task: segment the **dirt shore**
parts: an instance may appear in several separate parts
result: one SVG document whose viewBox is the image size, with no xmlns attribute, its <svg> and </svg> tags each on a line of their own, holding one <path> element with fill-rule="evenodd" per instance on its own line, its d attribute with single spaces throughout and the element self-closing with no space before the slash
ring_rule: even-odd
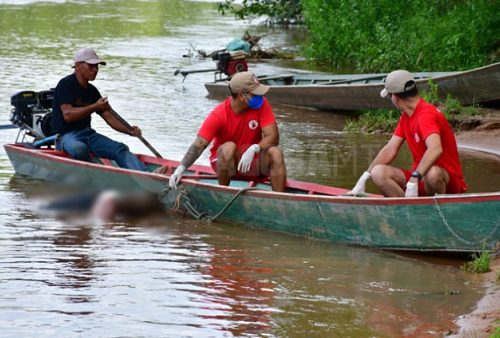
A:
<svg viewBox="0 0 500 338">
<path fill-rule="evenodd" d="M 455 322 L 459 328 L 450 337 L 476 338 L 489 337 L 499 337 L 495 334 L 495 330 L 500 327 L 500 282 L 498 280 L 500 273 L 500 257 L 496 257 L 491 264 L 491 271 L 483 275 L 483 282 L 486 289 L 484 297 L 478 301 L 475 308 L 471 313 L 463 315 L 456 319 Z M 457 143 L 460 150 L 481 151 L 485 156 L 498 158 L 500 168 L 500 110 L 490 110 L 482 118 L 478 126 L 470 130 L 456 133 Z"/>
<path fill-rule="evenodd" d="M 455 321 L 459 329 L 448 337 L 473 338 L 493 337 L 497 338 L 499 335 L 494 335 L 497 328 L 500 328 L 500 284 L 497 280 L 500 270 L 500 256 L 492 261 L 491 267 L 491 271 L 483 275 L 483 283 L 486 288 L 486 292 L 484 297 L 480 299 L 475 308 L 471 313 L 458 317 Z"/>
<path fill-rule="evenodd" d="M 488 110 L 482 118 L 477 122 L 479 125 L 470 130 L 458 132 L 456 135 L 457 142 L 460 149 L 464 150 L 479 151 L 500 157 L 500 110 Z"/>
</svg>

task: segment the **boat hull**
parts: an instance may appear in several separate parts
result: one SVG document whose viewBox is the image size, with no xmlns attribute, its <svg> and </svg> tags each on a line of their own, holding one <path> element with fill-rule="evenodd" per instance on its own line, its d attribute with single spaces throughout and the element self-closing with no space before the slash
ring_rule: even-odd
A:
<svg viewBox="0 0 500 338">
<path fill-rule="evenodd" d="M 305 107 L 323 110 L 356 110 L 386 108 L 394 108 L 389 101 L 380 97 L 380 91 L 384 88 L 383 81 L 386 74 L 343 75 L 321 76 L 301 75 L 297 74 L 292 76 L 259 77 L 261 83 L 272 86 L 265 97 L 272 103 Z M 462 72 L 438 73 L 414 73 L 420 90 L 429 90 L 429 78 L 438 86 L 438 94 L 442 99 L 449 95 L 459 100 L 462 104 L 467 105 L 500 100 L 500 62 L 484 67 Z M 213 82 L 204 84 L 210 97 L 221 99 L 228 96 L 227 84 L 223 82 Z"/>
<path fill-rule="evenodd" d="M 155 193 L 161 191 L 168 182 L 165 176 L 128 170 L 111 166 L 106 166 L 94 163 L 78 161 L 65 157 L 55 155 L 51 152 L 45 152 L 34 149 L 27 149 L 23 147 L 11 146 L 4 147 L 16 173 L 34 178 L 57 183 L 67 186 L 81 187 L 91 189 L 116 189 L 126 191 L 131 191 L 146 190 Z"/>
<path fill-rule="evenodd" d="M 245 181 L 235 181 L 228 187 L 218 185 L 216 179 L 209 176 L 183 179 L 181 188 L 162 193 L 169 176 L 134 171 L 103 165 L 83 162 L 57 156 L 38 150 L 31 150 L 13 145 L 6 145 L 5 149 L 17 173 L 40 179 L 61 183 L 87 187 L 122 189 L 142 189 L 157 194 L 167 208 L 178 207 L 183 211 L 189 210 L 208 219 L 228 221 L 265 229 L 326 241 L 377 248 L 417 251 L 444 251 L 461 252 L 480 251 L 485 249 L 498 250 L 500 243 L 500 192 L 479 194 L 446 195 L 420 198 L 384 198 L 378 197 L 362 198 L 328 195 L 324 193 L 329 188 L 309 190 L 290 189 L 288 193 L 278 193 L 271 191 L 268 183 L 251 184 Z M 199 172 L 211 173 L 209 168 L 199 166 Z M 150 158 L 141 155 L 142 160 Z"/>
<path fill-rule="evenodd" d="M 427 251 L 452 251 L 463 252 L 498 248 L 500 239 L 500 197 L 498 193 L 493 194 L 444 196 L 412 199 L 384 199 L 319 196 L 268 193 L 249 191 L 244 195 L 239 197 L 217 219 L 229 221 L 320 240 L 387 249 Z M 230 190 L 212 185 L 184 184 L 191 205 L 197 206 L 198 212 L 208 215 L 216 215 L 233 199 L 238 190 Z"/>
</svg>

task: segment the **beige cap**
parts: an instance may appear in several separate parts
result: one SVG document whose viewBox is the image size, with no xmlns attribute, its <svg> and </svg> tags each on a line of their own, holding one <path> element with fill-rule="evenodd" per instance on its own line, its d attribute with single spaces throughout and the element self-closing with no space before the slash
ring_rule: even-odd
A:
<svg viewBox="0 0 500 338">
<path fill-rule="evenodd" d="M 380 97 L 385 98 L 390 93 L 402 93 L 415 89 L 416 85 L 415 81 L 412 75 L 408 71 L 404 70 L 397 70 L 388 74 L 385 80 L 385 87 L 380 93 Z M 414 81 L 411 83 L 407 82 Z"/>
<path fill-rule="evenodd" d="M 265 85 L 260 84 L 257 78 L 252 72 L 247 71 L 245 72 L 239 72 L 233 75 L 229 82 L 230 91 L 234 94 L 243 93 L 251 93 L 255 95 L 264 95 L 268 91 L 270 87 Z"/>
<path fill-rule="evenodd" d="M 105 62 L 100 59 L 99 58 L 94 50 L 90 48 L 84 48 L 75 53 L 74 61 L 75 63 L 80 62 L 84 62 L 90 64 L 97 64 L 106 65 L 106 62 Z"/>
</svg>

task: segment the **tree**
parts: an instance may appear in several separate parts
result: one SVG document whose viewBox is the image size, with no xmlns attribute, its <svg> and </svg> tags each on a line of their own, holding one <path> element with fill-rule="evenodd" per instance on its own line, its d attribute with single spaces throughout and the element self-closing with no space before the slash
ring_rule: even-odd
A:
<svg viewBox="0 0 500 338">
<path fill-rule="evenodd" d="M 267 16 L 266 24 L 272 25 L 279 24 L 286 27 L 291 24 L 299 23 L 303 22 L 301 0 L 243 0 L 242 5 L 234 4 L 235 0 L 226 0 L 222 3 L 218 3 L 218 11 L 224 15 L 227 13 L 232 13 L 239 19 L 246 19 L 259 16 Z"/>
</svg>

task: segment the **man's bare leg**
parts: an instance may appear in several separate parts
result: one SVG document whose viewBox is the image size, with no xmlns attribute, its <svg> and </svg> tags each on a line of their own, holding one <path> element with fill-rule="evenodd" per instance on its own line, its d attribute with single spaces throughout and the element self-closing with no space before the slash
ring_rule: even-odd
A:
<svg viewBox="0 0 500 338">
<path fill-rule="evenodd" d="M 286 168 L 283 154 L 279 147 L 274 146 L 265 150 L 263 156 L 263 161 L 261 161 L 262 171 L 263 172 L 269 171 L 269 174 L 273 191 L 280 192 L 285 191 L 286 179 Z"/>
<path fill-rule="evenodd" d="M 234 177 L 236 172 L 235 164 L 235 160 L 237 155 L 237 147 L 235 143 L 231 142 L 226 142 L 218 148 L 217 173 L 218 181 L 220 185 L 228 186 L 232 177 Z"/>
<path fill-rule="evenodd" d="M 432 166 L 425 175 L 423 179 L 427 195 L 432 196 L 435 194 L 446 194 L 446 188 L 449 182 L 450 177 L 447 171 L 442 168 L 438 166 Z"/>
<path fill-rule="evenodd" d="M 376 165 L 370 172 L 372 180 L 374 183 L 384 196 L 389 197 L 404 197 L 405 193 L 404 189 L 406 185 L 406 178 L 404 172 L 400 169 L 391 166 L 385 165 Z"/>
</svg>

